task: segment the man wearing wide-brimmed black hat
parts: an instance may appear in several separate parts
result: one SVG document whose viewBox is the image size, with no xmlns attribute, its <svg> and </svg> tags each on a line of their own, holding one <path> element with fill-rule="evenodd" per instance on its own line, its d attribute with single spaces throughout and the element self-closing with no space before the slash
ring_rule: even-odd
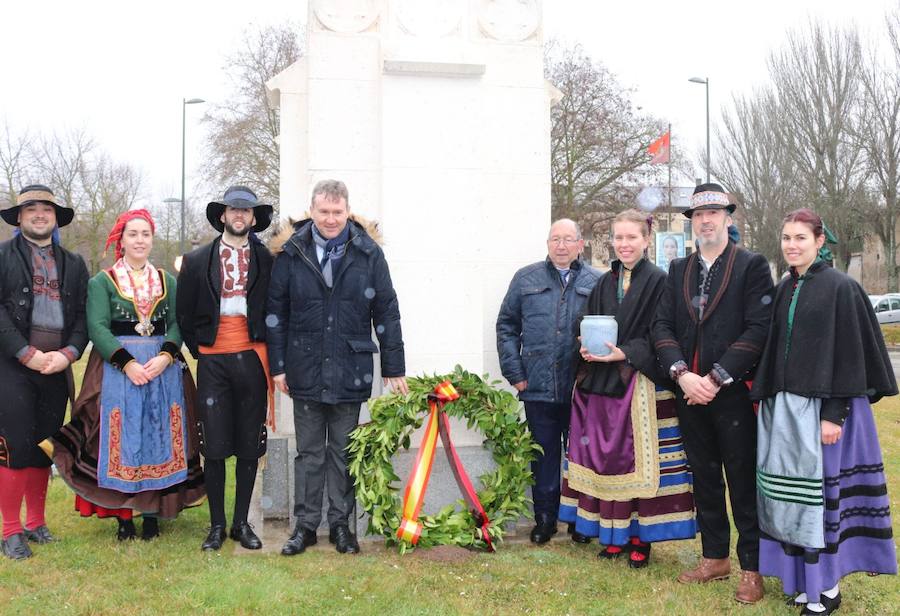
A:
<svg viewBox="0 0 900 616">
<path fill-rule="evenodd" d="M 259 460 L 266 450 L 267 397 L 272 400 L 265 341 L 265 308 L 273 257 L 253 233 L 264 231 L 271 222 L 273 206 L 259 203 L 255 193 L 245 186 L 232 186 L 226 190 L 222 199 L 208 203 L 206 212 L 209 223 L 222 234 L 210 243 L 185 255 L 178 278 L 176 308 L 178 321 L 186 346 L 198 361 L 197 378 L 202 450 L 205 459 L 204 472 L 212 526 L 201 549 L 212 551 L 220 549 L 226 537 L 225 498 L 225 458 L 236 456 L 236 491 L 234 513 L 229 536 L 247 549 L 259 549 L 263 545 L 246 520 Z"/>
<path fill-rule="evenodd" d="M 735 526 L 738 532 L 737 553 L 742 571 L 735 598 L 742 603 L 755 603 L 763 597 L 762 580 L 758 572 L 759 532 L 756 510 L 756 420 L 746 386 L 758 361 L 768 333 L 774 284 L 766 258 L 737 246 L 728 234 L 736 204 L 719 184 L 709 183 L 696 186 L 689 209 L 683 214 L 690 219 L 698 250 L 671 263 L 665 291 L 661 299 L 652 331 L 658 358 L 677 384 L 676 397 L 678 417 L 693 478 L 694 496 L 702 541 L 703 557 L 695 569 L 681 573 L 679 583 L 701 583 L 726 578 L 730 573 L 730 530 L 725 501 L 724 467 Z"/>
<path fill-rule="evenodd" d="M 48 186 L 34 184 L 21 189 L 15 205 L 0 211 L 3 221 L 18 228 L 16 237 L 0 244 L 0 387 L 4 397 L 0 409 L 0 514 L 3 520 L 2 554 L 12 559 L 24 559 L 33 555 L 27 542 L 46 543 L 55 540 L 46 525 L 44 505 L 52 461 L 39 445 L 62 426 L 68 398 L 73 394 L 70 364 L 79 358 L 88 341 L 85 313 L 88 272 L 81 257 L 62 248 L 57 241 L 57 229 L 72 222 L 75 210 L 59 204 Z M 25 527 L 21 525 L 20 514 L 23 499 L 27 505 Z"/>
</svg>

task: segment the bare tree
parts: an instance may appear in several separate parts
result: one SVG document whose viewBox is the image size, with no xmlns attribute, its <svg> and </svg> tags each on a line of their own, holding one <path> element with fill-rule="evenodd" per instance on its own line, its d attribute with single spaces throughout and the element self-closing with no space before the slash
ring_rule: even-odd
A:
<svg viewBox="0 0 900 616">
<path fill-rule="evenodd" d="M 784 144 L 796 164 L 805 202 L 818 211 L 839 238 L 834 264 L 846 270 L 853 241 L 859 239 L 863 223 L 858 200 L 863 194 L 866 172 L 864 156 L 854 137 L 853 120 L 860 102 L 862 69 L 859 39 L 855 29 L 830 27 L 813 22 L 805 30 L 789 32 L 786 46 L 770 56 L 769 65 L 781 116 L 785 123 Z"/>
<path fill-rule="evenodd" d="M 91 274 L 99 270 L 104 262 L 110 263 L 115 256 L 104 254 L 104 246 L 107 235 L 119 214 L 132 208 L 140 195 L 141 185 L 141 177 L 139 172 L 127 164 L 116 163 L 104 155 L 83 165 L 78 181 L 81 198 L 78 204 L 78 212 L 71 229 L 67 231 L 67 240 L 71 248 L 79 251 L 85 259 Z"/>
<path fill-rule="evenodd" d="M 225 70 L 230 76 L 233 84 L 233 94 L 227 103 L 213 106 L 202 119 L 209 126 L 205 170 L 206 174 L 216 185 L 213 191 L 218 192 L 229 184 L 245 184 L 253 188 L 260 198 L 275 205 L 277 219 L 280 165 L 277 138 L 279 131 L 279 113 L 268 106 L 265 83 L 300 58 L 301 48 L 297 38 L 299 29 L 294 23 L 251 29 L 245 32 L 241 48 L 226 59 Z"/>
<path fill-rule="evenodd" d="M 74 207 L 78 204 L 82 194 L 81 190 L 87 162 L 97 147 L 93 139 L 83 127 L 65 132 L 46 135 L 37 140 L 32 151 L 33 167 L 33 174 L 40 178 L 42 183 L 52 187 L 56 196 L 64 203 Z"/>
<path fill-rule="evenodd" d="M 734 96 L 731 108 L 723 111 L 721 128 L 716 129 L 717 154 L 714 172 L 739 199 L 741 207 L 739 214 L 744 226 L 742 234 L 743 242 L 752 249 L 766 256 L 780 275 L 782 260 L 780 245 L 780 234 L 783 216 L 798 203 L 796 164 L 785 146 L 785 128 L 776 96 L 769 90 L 762 90 L 750 96 Z"/>
<path fill-rule="evenodd" d="M 107 234 L 118 214 L 133 207 L 140 196 L 141 174 L 131 165 L 116 162 L 98 150 L 93 139 L 84 128 L 32 138 L 25 132 L 17 136 L 7 124 L 0 137 L 0 169 L 3 173 L 4 191 L 14 203 L 16 190 L 26 183 L 43 183 L 50 187 L 60 202 L 75 209 L 76 215 L 73 223 L 62 231 L 65 245 L 84 256 L 90 271 L 94 273 L 103 266 L 103 244 Z M 111 262 L 112 256 L 108 255 L 106 262 Z"/>
<path fill-rule="evenodd" d="M 592 212 L 621 208 L 622 203 L 616 189 L 628 180 L 637 184 L 636 174 L 643 167 L 646 172 L 648 159 L 647 148 L 665 130 L 662 123 L 640 113 L 631 102 L 632 91 L 622 86 L 610 71 L 587 56 L 580 46 L 561 48 L 551 41 L 545 49 L 545 71 L 547 79 L 563 93 L 563 99 L 551 109 L 551 170 L 553 218 L 567 217 L 577 220 Z"/>
<path fill-rule="evenodd" d="M 872 189 L 876 196 L 872 201 L 869 218 L 872 228 L 883 244 L 885 252 L 888 291 L 898 290 L 897 235 L 897 225 L 900 218 L 900 11 L 896 11 L 886 18 L 888 38 L 892 52 L 891 62 L 887 65 L 880 61 L 876 51 L 872 50 L 862 76 L 862 80 L 865 96 L 859 110 L 857 133 L 859 146 L 864 151 Z"/>
<path fill-rule="evenodd" d="M 26 173 L 32 162 L 30 157 L 31 153 L 29 147 L 30 138 L 27 132 L 19 133 L 14 132 L 8 122 L 4 122 L 0 136 L 0 188 L 0 200 L 15 203 L 18 190 L 28 183 Z"/>
</svg>

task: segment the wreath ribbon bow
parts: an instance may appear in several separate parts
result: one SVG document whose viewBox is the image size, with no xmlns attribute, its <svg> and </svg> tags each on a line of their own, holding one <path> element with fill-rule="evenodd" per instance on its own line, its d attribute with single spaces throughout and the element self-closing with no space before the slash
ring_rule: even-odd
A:
<svg viewBox="0 0 900 616">
<path fill-rule="evenodd" d="M 425 432 L 404 495 L 401 522 L 396 533 L 397 537 L 414 545 L 419 541 L 423 526 L 418 520 L 430 476 L 439 435 L 443 444 L 452 471 L 465 500 L 477 524 L 482 529 L 482 537 L 490 551 L 494 551 L 489 532 L 489 519 L 465 470 L 450 437 L 449 416 L 442 410 L 445 404 L 459 399 L 460 395 L 450 381 L 444 381 L 435 387 L 434 392 L 428 395 L 429 417 Z"/>
</svg>

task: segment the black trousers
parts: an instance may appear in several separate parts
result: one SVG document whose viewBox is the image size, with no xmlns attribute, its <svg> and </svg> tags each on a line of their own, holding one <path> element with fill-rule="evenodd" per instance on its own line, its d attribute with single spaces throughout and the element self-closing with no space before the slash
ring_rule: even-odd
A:
<svg viewBox="0 0 900 616">
<path fill-rule="evenodd" d="M 38 446 L 40 442 L 56 433 L 62 425 L 65 415 L 69 393 L 66 372 L 47 375 L 41 374 L 22 365 L 14 358 L 3 358 L 0 362 L 0 391 L 2 395 L 0 402 L 0 465 L 16 469 L 31 467 L 50 467 L 52 462 Z"/>
<path fill-rule="evenodd" d="M 728 557 L 730 550 L 730 530 L 725 499 L 725 483 L 722 472 L 724 466 L 734 523 L 738 532 L 737 553 L 741 568 L 748 571 L 758 571 L 759 533 L 756 504 L 756 482 L 755 478 L 757 431 L 756 417 L 744 383 L 736 383 L 722 389 L 711 404 L 687 406 L 680 388 L 676 392 L 678 417 L 688 461 L 693 475 L 693 489 L 704 557 L 718 559 Z"/>
<path fill-rule="evenodd" d="M 355 489 L 348 468 L 348 453 L 349 435 L 357 427 L 361 405 L 357 402 L 331 405 L 309 400 L 294 399 L 294 416 L 297 453 L 294 464 L 295 476 L 294 514 L 300 526 L 309 530 L 315 530 L 321 522 L 323 493 L 327 482 L 328 500 L 329 504 L 327 516 L 329 526 L 349 525 L 349 519 L 355 503 Z"/>
<path fill-rule="evenodd" d="M 524 404 L 527 422 L 533 438 L 542 448 L 544 453 L 530 464 L 535 482 L 532 488 L 532 492 L 535 516 L 542 516 L 554 521 L 557 517 L 560 504 L 561 476 L 561 457 L 566 446 L 571 412 L 571 403 L 559 403 L 526 401 Z"/>
<path fill-rule="evenodd" d="M 257 354 L 251 350 L 238 353 L 222 354 L 203 354 L 198 358 L 197 381 L 198 407 L 202 440 L 202 453 L 206 459 L 222 460 L 233 455 L 245 459 L 257 459 L 265 454 L 267 434 L 265 424 L 267 408 L 267 384 L 264 370 Z"/>
</svg>

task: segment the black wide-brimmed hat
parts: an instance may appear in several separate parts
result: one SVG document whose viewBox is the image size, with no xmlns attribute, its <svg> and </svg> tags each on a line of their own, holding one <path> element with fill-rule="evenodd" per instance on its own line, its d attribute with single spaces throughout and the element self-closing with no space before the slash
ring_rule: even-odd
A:
<svg viewBox="0 0 900 616">
<path fill-rule="evenodd" d="M 691 204 L 689 208 L 682 213 L 686 217 L 691 218 L 694 212 L 701 210 L 722 209 L 727 210 L 730 215 L 735 211 L 736 206 L 730 194 L 726 192 L 722 186 L 716 183 L 707 183 L 696 186 L 691 199 Z"/>
<path fill-rule="evenodd" d="M 255 220 L 252 230 L 257 233 L 263 231 L 270 225 L 274 209 L 271 205 L 259 203 L 256 194 L 250 189 L 244 186 L 237 185 L 227 188 L 221 200 L 210 202 L 207 206 L 206 215 L 211 225 L 219 232 L 224 232 L 224 224 L 220 219 L 227 206 L 238 209 L 253 209 Z"/>
<path fill-rule="evenodd" d="M 20 208 L 36 203 L 45 203 L 54 206 L 56 213 L 57 227 L 63 227 L 71 223 L 75 214 L 74 209 L 60 205 L 57 201 L 51 189 L 44 185 L 34 184 L 22 188 L 18 193 L 16 205 L 10 207 L 0 211 L 0 215 L 4 221 L 13 226 L 19 226 L 19 216 Z"/>
</svg>

